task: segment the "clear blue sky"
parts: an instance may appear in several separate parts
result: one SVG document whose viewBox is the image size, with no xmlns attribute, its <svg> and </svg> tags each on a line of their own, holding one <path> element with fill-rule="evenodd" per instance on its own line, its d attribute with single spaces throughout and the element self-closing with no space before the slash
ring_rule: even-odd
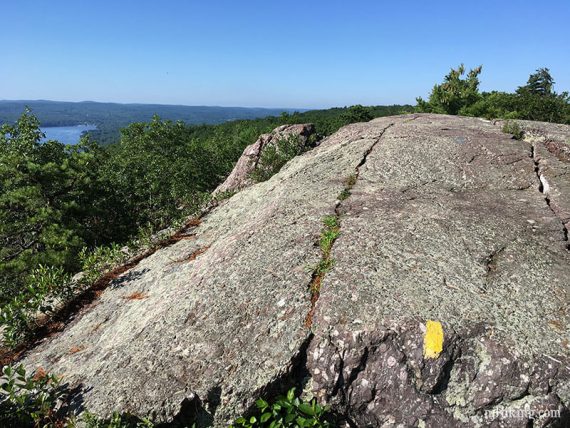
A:
<svg viewBox="0 0 570 428">
<path fill-rule="evenodd" d="M 570 0 L 544 1 L 453 1 L 267 0 L 110 0 L 3 0 L 0 4 L 0 99 L 45 99 L 78 101 L 83 100 L 198 105 L 288 107 L 308 108 L 365 104 L 413 103 L 417 95 L 425 96 L 450 68 L 462 62 L 468 67 L 484 64 L 481 89 L 515 90 L 538 67 L 549 67 L 556 81 L 556 91 L 570 90 Z"/>
</svg>

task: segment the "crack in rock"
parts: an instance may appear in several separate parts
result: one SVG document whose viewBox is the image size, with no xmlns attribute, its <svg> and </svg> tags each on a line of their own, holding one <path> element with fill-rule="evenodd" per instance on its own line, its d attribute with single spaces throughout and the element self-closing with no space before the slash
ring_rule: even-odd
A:
<svg viewBox="0 0 570 428">
<path fill-rule="evenodd" d="M 531 145 L 531 157 L 533 161 L 535 166 L 534 170 L 537 177 L 539 181 L 539 185 L 538 190 L 542 193 L 547 206 L 555 216 L 557 218 L 558 218 L 562 226 L 563 235 L 563 239 L 566 243 L 565 248 L 570 252 L 570 245 L 569 240 L 568 229 L 564 221 L 559 215 L 556 210 L 552 207 L 551 202 L 549 195 L 550 190 L 550 186 L 546 177 L 542 172 L 541 158 L 537 155 L 537 149 L 534 141 Z"/>
</svg>

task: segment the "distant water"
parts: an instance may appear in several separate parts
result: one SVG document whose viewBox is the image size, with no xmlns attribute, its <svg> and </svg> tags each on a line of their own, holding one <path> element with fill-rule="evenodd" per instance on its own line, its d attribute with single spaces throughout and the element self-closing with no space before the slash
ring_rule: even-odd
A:
<svg viewBox="0 0 570 428">
<path fill-rule="evenodd" d="M 41 127 L 41 131 L 45 134 L 46 138 L 42 141 L 52 140 L 56 140 L 62 143 L 66 144 L 73 145 L 78 143 L 83 132 L 97 129 L 96 125 L 78 125 L 74 126 L 48 127 Z"/>
</svg>

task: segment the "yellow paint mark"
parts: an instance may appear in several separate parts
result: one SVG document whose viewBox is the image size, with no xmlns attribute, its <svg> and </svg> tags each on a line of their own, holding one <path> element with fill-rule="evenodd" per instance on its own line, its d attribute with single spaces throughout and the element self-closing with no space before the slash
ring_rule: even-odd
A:
<svg viewBox="0 0 570 428">
<path fill-rule="evenodd" d="M 426 329 L 424 337 L 424 358 L 437 358 L 443 349 L 443 345 L 444 337 L 443 328 L 440 322 L 436 321 L 428 320 L 426 323 Z"/>
</svg>

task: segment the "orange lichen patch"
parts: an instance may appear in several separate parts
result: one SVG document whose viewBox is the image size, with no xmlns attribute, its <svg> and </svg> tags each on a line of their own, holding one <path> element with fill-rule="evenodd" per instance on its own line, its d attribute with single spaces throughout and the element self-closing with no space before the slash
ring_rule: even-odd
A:
<svg viewBox="0 0 570 428">
<path fill-rule="evenodd" d="M 200 225 L 201 224 L 201 220 L 199 217 L 195 217 L 190 219 L 186 222 L 185 226 L 190 227 L 196 227 Z"/>
<path fill-rule="evenodd" d="M 444 335 L 442 326 L 440 322 L 436 321 L 428 320 L 426 323 L 426 330 L 424 336 L 424 358 L 434 358 L 432 359 L 438 358 L 443 349 Z"/>
<path fill-rule="evenodd" d="M 83 346 L 74 346 L 70 348 L 69 353 L 71 355 L 75 354 L 84 350 L 86 348 Z"/>
<path fill-rule="evenodd" d="M 309 311 L 305 319 L 304 324 L 305 328 L 311 328 L 312 326 L 314 313 L 316 308 L 316 304 L 320 296 L 320 292 L 321 284 L 323 277 L 323 275 L 316 275 L 313 279 L 309 287 L 311 293 L 311 297 L 310 302 L 311 306 Z"/>
<path fill-rule="evenodd" d="M 191 253 L 190 255 L 179 260 L 174 260 L 173 263 L 180 263 L 194 261 L 197 257 L 206 252 L 209 248 L 209 246 L 205 246 L 207 247 L 200 248 Z"/>
<path fill-rule="evenodd" d="M 145 293 L 136 291 L 138 292 L 133 292 L 133 293 L 127 296 L 123 296 L 124 299 L 131 300 L 142 300 L 148 297 Z"/>
<path fill-rule="evenodd" d="M 34 372 L 33 379 L 34 381 L 38 381 L 44 379 L 46 376 L 47 378 L 47 372 L 41 366 Z"/>
<path fill-rule="evenodd" d="M 564 331 L 564 327 L 562 323 L 558 320 L 550 320 L 549 319 L 548 324 L 552 329 L 562 332 Z"/>
<path fill-rule="evenodd" d="M 193 252 L 187 260 L 187 261 L 191 261 L 195 260 L 198 256 L 204 253 L 208 250 L 209 246 L 207 246 L 202 248 L 201 248 Z"/>
</svg>

